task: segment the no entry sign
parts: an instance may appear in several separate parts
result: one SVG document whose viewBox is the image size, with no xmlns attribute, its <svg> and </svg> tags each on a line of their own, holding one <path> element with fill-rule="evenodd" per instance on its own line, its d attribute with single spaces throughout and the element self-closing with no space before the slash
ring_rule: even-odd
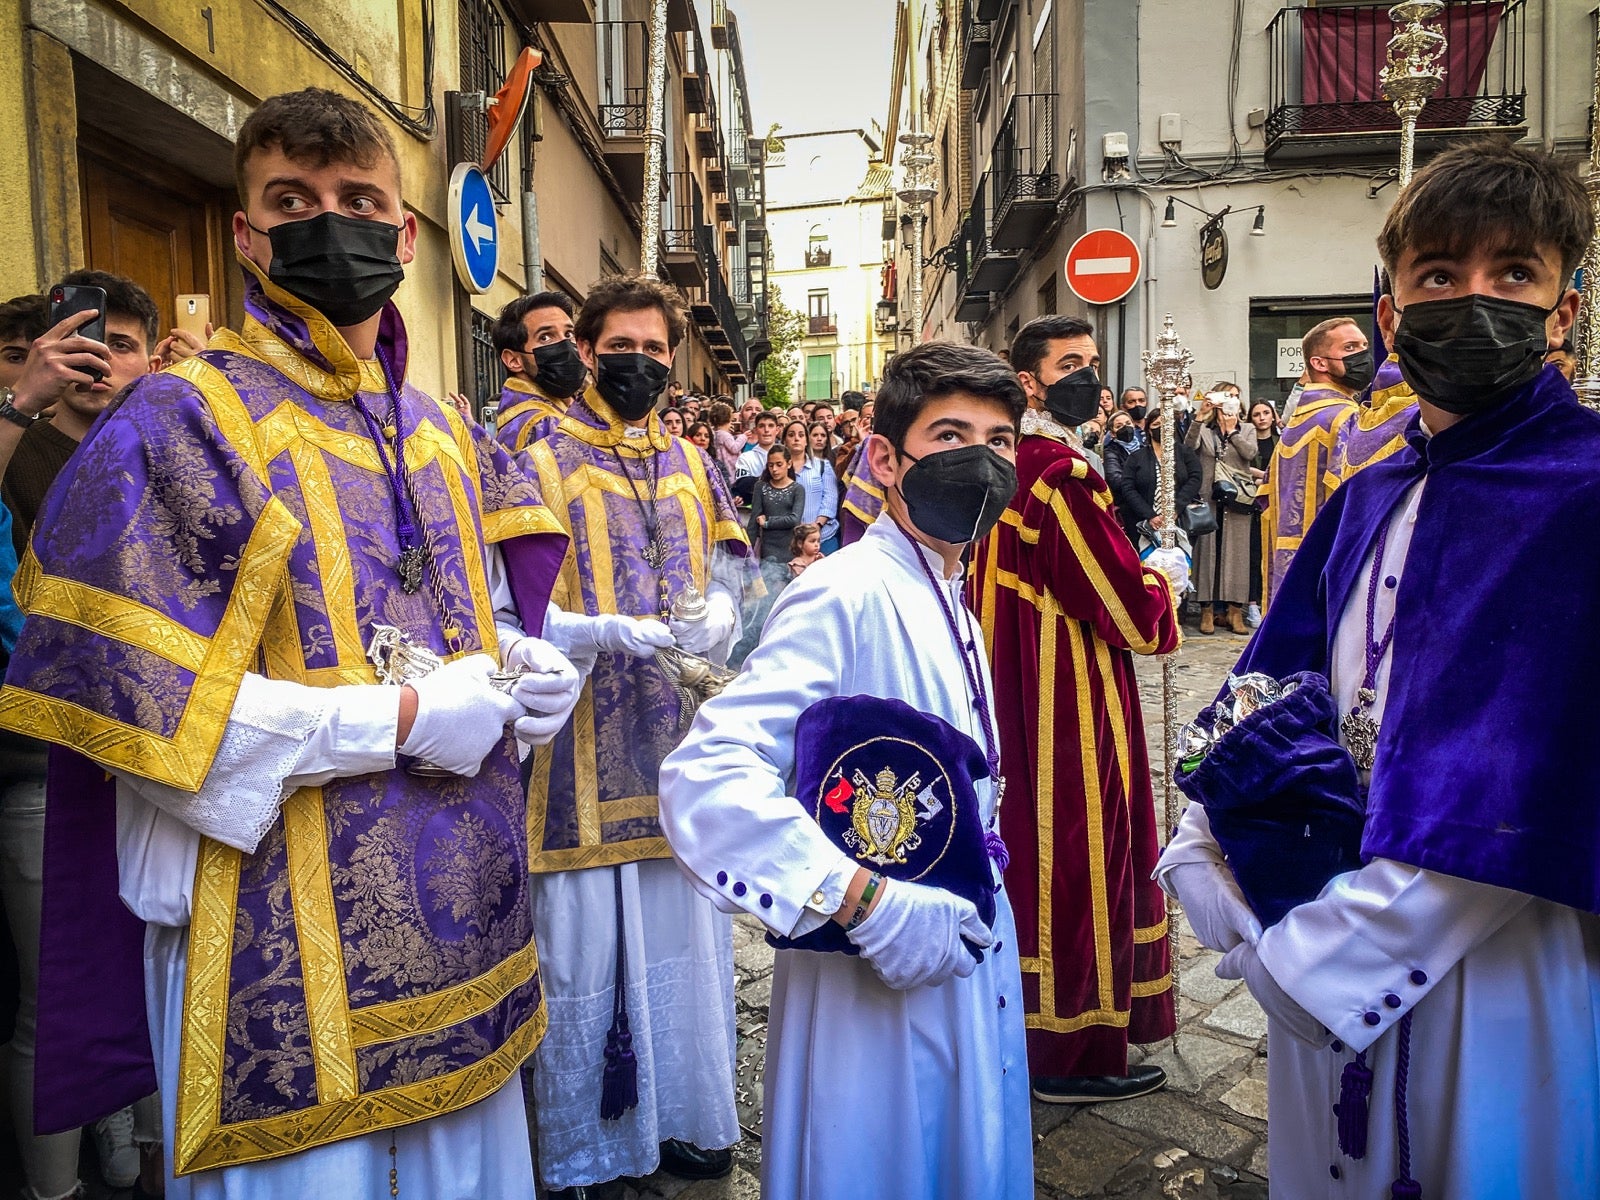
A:
<svg viewBox="0 0 1600 1200">
<path fill-rule="evenodd" d="M 1089 231 L 1075 241 L 1068 253 L 1066 261 L 1066 278 L 1069 288 L 1086 303 L 1100 305 L 1115 303 L 1125 297 L 1139 280 L 1142 263 L 1137 243 L 1122 231 L 1108 228 Z"/>
</svg>

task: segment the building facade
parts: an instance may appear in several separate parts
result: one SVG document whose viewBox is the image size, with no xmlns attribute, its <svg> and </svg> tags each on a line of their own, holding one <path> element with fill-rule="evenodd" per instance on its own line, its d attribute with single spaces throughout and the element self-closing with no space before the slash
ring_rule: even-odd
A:
<svg viewBox="0 0 1600 1200">
<path fill-rule="evenodd" d="M 0 262 L 0 295 L 39 290 L 68 270 L 87 265 L 130 276 L 145 286 L 166 313 L 179 293 L 207 293 L 218 324 L 241 321 L 241 285 L 229 225 L 235 209 L 231 142 L 261 97 L 314 84 L 352 95 L 381 113 L 397 143 L 406 202 L 420 222 L 417 256 L 397 297 L 411 333 L 411 378 L 430 392 L 464 391 L 481 404 L 499 392 L 499 367 L 487 337 L 494 312 L 523 291 L 558 285 L 579 299 L 601 274 L 639 266 L 646 109 L 647 0 L 425 0 L 282 3 L 220 0 L 202 8 L 170 0 L 0 0 L 0 37 L 16 49 L 16 68 L 0 77 L 0 137 L 16 149 L 0 183 L 0 235 L 11 250 Z M 695 315 L 675 372 L 689 386 L 736 394 L 747 385 L 762 341 L 761 310 L 733 304 L 747 228 L 760 222 L 759 191 L 736 205 L 734 187 L 748 187 L 749 157 L 704 110 L 744 77 L 736 46 L 705 56 L 705 33 L 731 18 L 720 1 L 671 0 L 667 11 L 666 174 L 696 181 L 661 196 L 665 244 L 684 223 L 703 271 L 680 283 Z M 486 117 L 462 97 L 497 90 L 524 45 L 543 52 L 533 102 L 516 138 L 489 173 L 499 213 L 499 270 L 487 293 L 470 296 L 455 279 L 446 225 L 448 179 L 455 162 L 478 160 L 486 137 Z M 740 93 L 732 102 L 748 127 L 748 105 Z"/>
<path fill-rule="evenodd" d="M 874 388 L 895 345 L 893 329 L 880 314 L 894 218 L 890 170 L 883 158 L 882 134 L 856 129 L 783 134 L 781 146 L 768 154 L 768 226 L 771 242 L 771 283 L 787 305 L 803 315 L 805 332 L 794 400 L 837 398 L 845 390 Z"/>
<path fill-rule="evenodd" d="M 1236 380 L 1251 396 L 1281 400 L 1300 371 L 1291 346 L 1309 326 L 1330 315 L 1349 314 L 1369 323 L 1378 231 L 1395 196 L 1399 125 L 1377 82 L 1392 31 L 1387 2 L 1242 0 L 1231 6 L 1160 0 L 1110 4 L 1071 0 L 920 0 L 926 33 L 917 52 L 924 78 L 938 79 L 941 33 L 953 19 L 960 87 L 970 99 L 970 185 L 961 193 L 962 230 L 927 269 L 928 332 L 1002 348 L 1021 325 L 1044 312 L 1086 315 L 1098 329 L 1107 382 L 1118 388 L 1141 383 L 1140 357 L 1169 311 L 1194 355 L 1196 381 Z M 1420 121 L 1419 160 L 1468 138 L 1495 134 L 1530 140 L 1576 158 L 1586 153 L 1595 31 L 1591 5 L 1545 0 L 1452 0 L 1445 11 L 1446 80 Z M 1141 279 L 1121 302 L 1094 306 L 1075 297 L 1066 274 L 1067 252 L 1083 232 L 1118 228 L 1134 239 L 1143 261 Z"/>
</svg>

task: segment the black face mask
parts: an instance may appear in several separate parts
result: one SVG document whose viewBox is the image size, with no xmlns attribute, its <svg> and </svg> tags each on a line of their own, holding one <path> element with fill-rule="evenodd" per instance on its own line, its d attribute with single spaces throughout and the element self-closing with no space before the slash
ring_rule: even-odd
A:
<svg viewBox="0 0 1600 1200">
<path fill-rule="evenodd" d="M 1092 367 L 1085 366 L 1056 380 L 1047 387 L 1044 402 L 1046 409 L 1058 420 L 1068 427 L 1074 427 L 1088 420 L 1098 412 L 1101 383 Z"/>
<path fill-rule="evenodd" d="M 1130 424 L 1122 427 L 1114 435 L 1117 440 L 1125 444 L 1133 444 L 1137 439 L 1138 434 L 1136 427 Z"/>
<path fill-rule="evenodd" d="M 1147 406 L 1143 405 L 1138 405 L 1128 411 L 1128 415 L 1136 422 L 1142 422 L 1145 418 L 1148 412 Z"/>
<path fill-rule="evenodd" d="M 1418 395 L 1447 412 L 1466 416 L 1483 410 L 1536 377 L 1542 369 L 1548 346 L 1546 319 L 1560 304 L 1550 308 L 1478 294 L 1440 300 L 1413 302 L 1402 311 L 1393 342 L 1403 377 Z"/>
<path fill-rule="evenodd" d="M 980 540 L 994 527 L 1018 488 L 1015 466 L 986 445 L 972 445 L 915 458 L 903 451 L 899 452 L 914 463 L 898 485 L 912 522 L 924 535 L 956 545 Z"/>
<path fill-rule="evenodd" d="M 1094 449 L 1100 443 L 1100 434 L 1092 430 L 1082 437 L 1083 444 L 1086 449 Z"/>
<path fill-rule="evenodd" d="M 596 355 L 596 388 L 618 417 L 629 423 L 640 421 L 648 414 L 668 382 L 670 368 L 649 355 L 633 352 Z"/>
<path fill-rule="evenodd" d="M 332 211 L 305 220 L 285 222 L 265 231 L 249 226 L 270 239 L 273 255 L 267 274 L 272 282 L 315 309 L 338 328 L 359 325 L 380 311 L 396 290 L 405 276 L 396 251 L 402 228 L 389 223 L 351 218 Z"/>
<path fill-rule="evenodd" d="M 1359 393 L 1371 383 L 1375 373 L 1375 368 L 1372 351 L 1368 349 L 1359 352 L 1348 354 L 1341 360 L 1344 374 L 1337 380 L 1347 389 L 1353 393 Z"/>
<path fill-rule="evenodd" d="M 535 348 L 523 358 L 532 357 L 537 369 L 530 373 L 534 383 L 548 395 L 562 399 L 570 398 L 582 389 L 588 372 L 573 342 L 567 338 Z"/>
</svg>

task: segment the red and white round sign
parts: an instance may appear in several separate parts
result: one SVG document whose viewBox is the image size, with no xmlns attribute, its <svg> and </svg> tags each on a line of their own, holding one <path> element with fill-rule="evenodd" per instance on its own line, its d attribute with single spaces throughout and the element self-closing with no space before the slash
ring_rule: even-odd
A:
<svg viewBox="0 0 1600 1200">
<path fill-rule="evenodd" d="M 1142 264 L 1140 252 L 1134 240 L 1120 230 L 1107 228 L 1088 231 L 1075 242 L 1067 254 L 1065 275 L 1069 288 L 1086 303 L 1097 305 L 1111 304 L 1123 299 L 1139 280 Z"/>
</svg>

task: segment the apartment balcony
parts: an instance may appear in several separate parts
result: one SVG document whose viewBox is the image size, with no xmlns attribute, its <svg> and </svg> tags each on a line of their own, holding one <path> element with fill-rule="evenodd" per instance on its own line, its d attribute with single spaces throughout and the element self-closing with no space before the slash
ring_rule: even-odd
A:
<svg viewBox="0 0 1600 1200">
<path fill-rule="evenodd" d="M 977 20 L 972 17 L 970 4 L 965 7 L 961 41 L 961 86 L 963 90 L 975 90 L 990 68 L 993 28 L 990 22 Z"/>
<path fill-rule="evenodd" d="M 602 139 L 602 151 L 613 174 L 624 189 L 634 193 L 642 190 L 646 152 L 646 123 L 648 30 L 643 21 L 597 22 L 599 91 L 598 118 Z"/>
<path fill-rule="evenodd" d="M 593 23 L 595 16 L 593 0 L 509 0 L 509 9 L 513 15 L 526 24 L 544 23 Z"/>
<path fill-rule="evenodd" d="M 993 239 L 993 227 L 986 209 L 986 199 L 992 187 L 992 174 L 986 171 L 979 179 L 965 227 L 966 265 L 969 273 L 963 281 L 963 293 L 982 293 L 1002 291 L 1013 281 L 1020 267 L 1020 255 L 1016 250 L 996 246 Z"/>
<path fill-rule="evenodd" d="M 686 291 L 706 286 L 707 264 L 714 259 L 710 230 L 704 220 L 703 198 L 697 181 L 690 172 L 673 172 L 668 177 L 669 196 L 664 216 L 662 235 L 662 262 L 671 280 Z"/>
<path fill-rule="evenodd" d="M 729 48 L 728 24 L 728 16 L 726 0 L 712 0 L 710 32 L 712 44 L 716 49 L 725 50 Z"/>
<path fill-rule="evenodd" d="M 974 12 L 977 20 L 982 21 L 992 21 L 998 18 L 1009 0 L 976 0 Z"/>
<path fill-rule="evenodd" d="M 686 38 L 682 84 L 685 111 L 693 115 L 706 112 L 712 75 L 712 69 L 697 28 L 693 29 Z"/>
<path fill-rule="evenodd" d="M 987 292 L 976 293 L 964 291 L 958 301 L 955 316 L 958 321 L 978 323 L 986 321 L 992 306 L 993 296 Z"/>
<path fill-rule="evenodd" d="M 1282 9 L 1268 27 L 1270 103 L 1265 127 L 1267 160 L 1284 162 L 1334 159 L 1392 161 L 1398 153 L 1400 123 L 1378 80 L 1394 28 L 1385 5 Z M 1420 156 L 1434 153 L 1461 139 L 1499 133 L 1517 138 L 1526 132 L 1527 0 L 1452 0 L 1439 19 L 1447 40 L 1443 83 L 1418 120 L 1417 149 Z"/>
<path fill-rule="evenodd" d="M 1055 219 L 1061 180 L 1054 155 L 1056 96 L 1045 94 L 1022 94 L 1014 96 L 1000 125 L 993 147 L 991 179 L 992 244 L 1003 251 L 1031 248 Z"/>
<path fill-rule="evenodd" d="M 735 135 L 727 140 L 724 147 L 727 168 L 731 184 L 736 188 L 748 188 L 752 181 L 752 176 L 749 157 L 751 140 L 736 131 Z"/>
</svg>

